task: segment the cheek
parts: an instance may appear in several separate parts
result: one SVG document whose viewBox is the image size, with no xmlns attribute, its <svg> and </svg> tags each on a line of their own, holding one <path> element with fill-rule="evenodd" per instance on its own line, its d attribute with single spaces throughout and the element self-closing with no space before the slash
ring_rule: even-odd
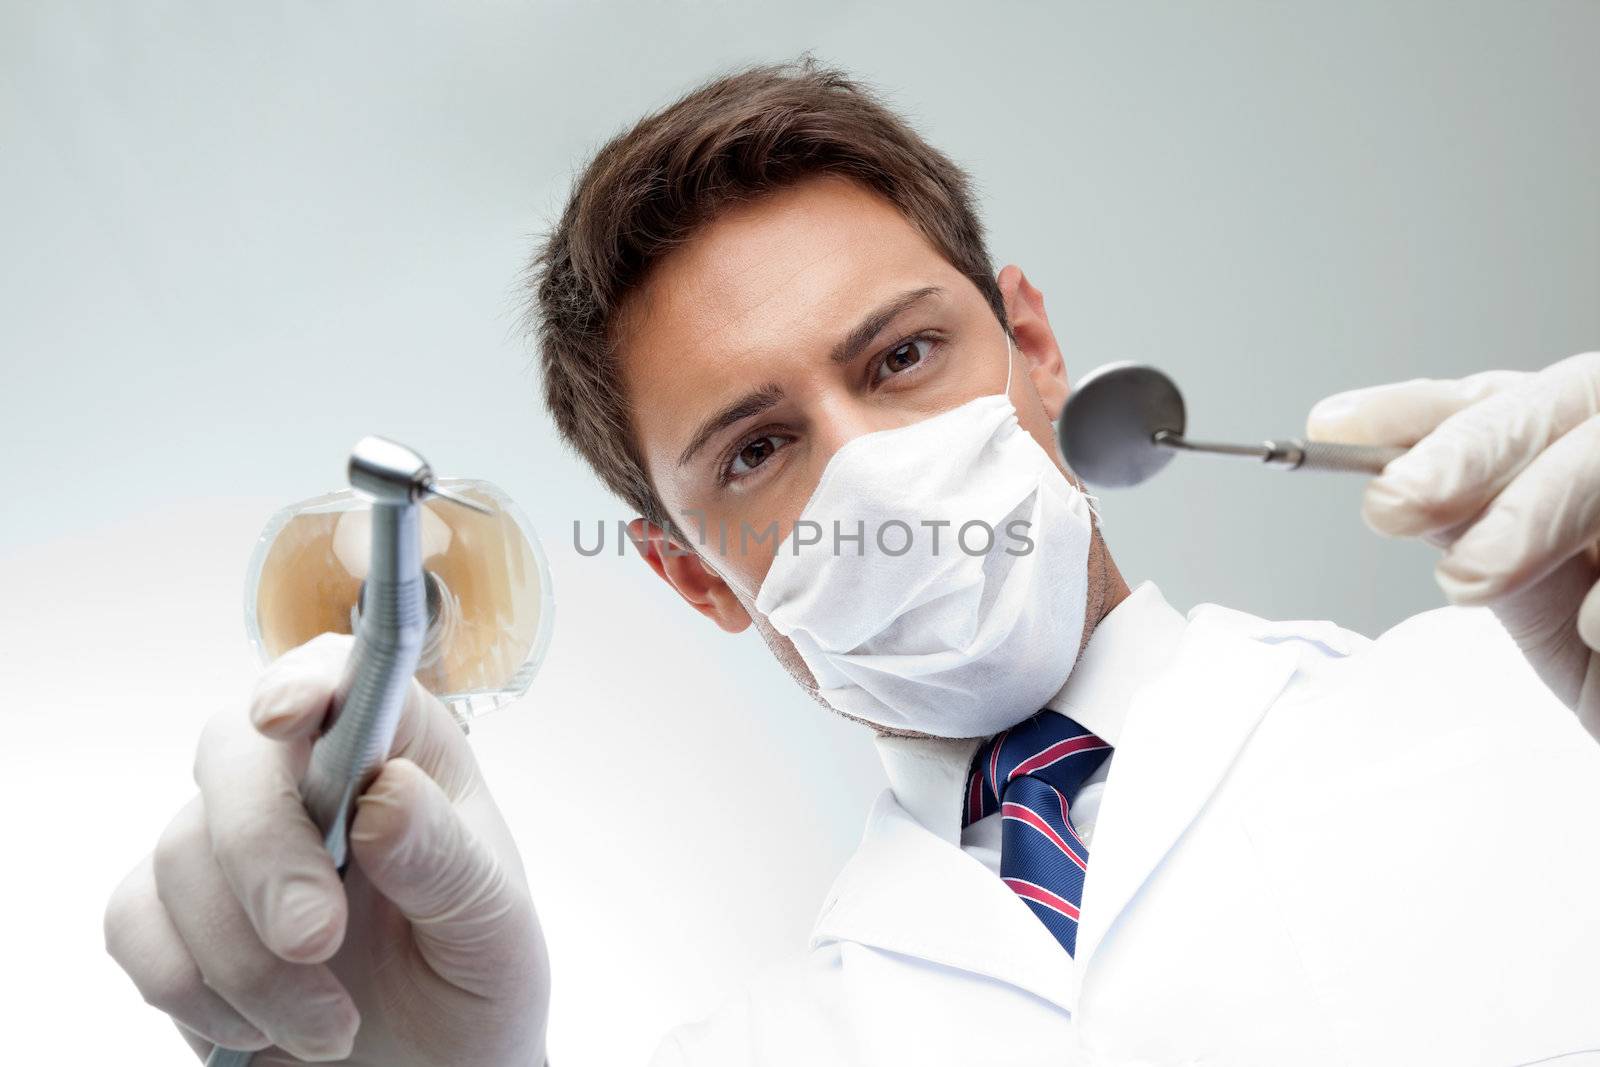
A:
<svg viewBox="0 0 1600 1067">
<path fill-rule="evenodd" d="M 821 473 L 801 465 L 808 459 L 794 446 L 793 467 L 780 472 L 782 476 L 744 494 L 736 490 L 720 493 L 710 503 L 700 504 L 686 488 L 675 486 L 662 492 L 663 499 L 684 535 L 693 542 L 693 546 L 743 597 L 753 598 L 774 561 L 779 545 L 787 541 Z"/>
<path fill-rule="evenodd" d="M 754 600 L 775 556 L 775 549 L 771 537 L 759 538 L 765 531 L 760 528 L 751 528 L 734 519 L 724 527 L 726 535 L 720 535 L 718 525 L 712 525 L 707 531 L 706 542 L 700 551 L 715 559 L 717 568 L 730 579 L 730 584 L 752 616 L 756 616 Z"/>
</svg>

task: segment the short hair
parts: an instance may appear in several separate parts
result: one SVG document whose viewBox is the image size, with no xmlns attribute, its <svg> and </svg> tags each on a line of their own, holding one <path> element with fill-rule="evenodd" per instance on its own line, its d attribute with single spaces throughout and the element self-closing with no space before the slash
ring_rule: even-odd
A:
<svg viewBox="0 0 1600 1067">
<path fill-rule="evenodd" d="M 559 221 L 538 248 L 530 265 L 526 325 L 537 340 L 545 401 L 563 439 L 582 456 L 608 487 L 647 520 L 678 534 L 651 482 L 636 445 L 618 362 L 618 313 L 628 292 L 643 281 L 653 265 L 729 206 L 747 203 L 814 175 L 838 175 L 858 182 L 890 201 L 984 295 L 1002 325 L 1008 323 L 967 173 L 924 139 L 861 82 L 806 55 L 793 62 L 749 66 L 705 83 L 606 142 L 577 176 Z"/>
</svg>

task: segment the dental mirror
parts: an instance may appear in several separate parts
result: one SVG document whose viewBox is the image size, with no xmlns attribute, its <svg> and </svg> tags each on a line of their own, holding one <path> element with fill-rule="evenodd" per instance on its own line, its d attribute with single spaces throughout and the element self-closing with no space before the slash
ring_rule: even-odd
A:
<svg viewBox="0 0 1600 1067">
<path fill-rule="evenodd" d="M 1306 441 L 1298 439 L 1270 440 L 1254 445 L 1192 440 L 1186 437 L 1186 410 L 1182 396 L 1173 380 L 1155 367 L 1127 362 L 1104 365 L 1086 375 L 1068 397 L 1057 430 L 1062 456 L 1073 471 L 1090 484 L 1106 488 L 1123 488 L 1140 484 L 1160 472 L 1179 451 L 1250 458 L 1282 470 L 1333 470 L 1375 474 L 1405 450 L 1400 448 Z"/>
</svg>

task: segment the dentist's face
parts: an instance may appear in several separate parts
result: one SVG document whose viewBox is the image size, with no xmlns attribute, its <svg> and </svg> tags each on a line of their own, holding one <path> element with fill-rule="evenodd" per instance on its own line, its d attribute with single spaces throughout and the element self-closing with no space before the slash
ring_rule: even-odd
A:
<svg viewBox="0 0 1600 1067">
<path fill-rule="evenodd" d="M 626 306 L 621 337 L 623 372 L 638 448 L 657 492 L 697 556 L 671 555 L 657 532 L 646 558 L 691 604 L 730 631 L 749 625 L 754 595 L 774 558 L 774 540 L 754 537 L 774 523 L 782 536 L 792 528 L 834 452 L 858 435 L 905 425 L 1006 387 L 1008 358 L 1012 360 L 1010 395 L 1023 427 L 1052 458 L 1056 453 L 1051 423 L 1067 397 L 1066 375 L 1038 293 L 1013 266 L 999 276 L 1017 342 L 1015 356 L 987 300 L 893 205 L 857 184 L 840 178 L 817 178 L 724 214 L 658 265 Z M 741 551 L 740 527 L 753 532 Z M 770 643 L 784 640 L 762 627 Z"/>
</svg>

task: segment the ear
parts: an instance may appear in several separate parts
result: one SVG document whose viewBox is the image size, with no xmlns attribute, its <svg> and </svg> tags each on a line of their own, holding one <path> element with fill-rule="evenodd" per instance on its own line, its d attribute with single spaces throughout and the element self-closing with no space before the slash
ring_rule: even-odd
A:
<svg viewBox="0 0 1600 1067">
<path fill-rule="evenodd" d="M 1047 317 L 1042 293 L 1027 280 L 1019 266 L 1010 263 L 1000 271 L 997 279 L 1017 347 L 1026 359 L 1030 377 L 1052 421 L 1060 416 L 1069 391 L 1069 386 L 1062 354 Z"/>
<path fill-rule="evenodd" d="M 630 540 L 653 571 L 678 593 L 688 604 L 729 633 L 741 632 L 751 624 L 751 617 L 728 584 L 690 549 L 680 545 L 661 527 L 642 518 L 635 518 L 627 525 Z"/>
</svg>

